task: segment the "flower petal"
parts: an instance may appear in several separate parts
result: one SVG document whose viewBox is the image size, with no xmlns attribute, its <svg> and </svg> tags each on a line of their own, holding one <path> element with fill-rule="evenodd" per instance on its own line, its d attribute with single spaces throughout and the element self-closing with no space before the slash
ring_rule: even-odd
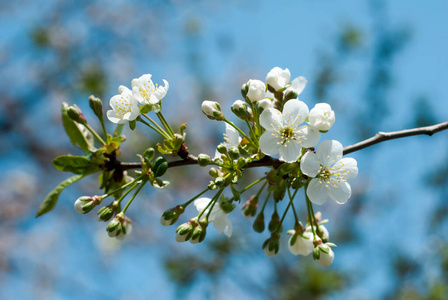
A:
<svg viewBox="0 0 448 300">
<path fill-rule="evenodd" d="M 328 189 L 324 183 L 319 183 L 321 182 L 319 178 L 316 178 L 312 179 L 308 186 L 306 193 L 308 196 L 311 202 L 318 205 L 322 205 L 323 204 L 327 201 L 328 197 Z"/>
<path fill-rule="evenodd" d="M 259 143 L 260 148 L 262 152 L 268 155 L 273 155 L 278 154 L 281 146 L 280 142 L 280 138 L 276 133 L 268 131 L 265 131 L 260 138 Z"/>
<path fill-rule="evenodd" d="M 347 180 L 352 179 L 356 177 L 358 173 L 357 161 L 355 159 L 351 158 L 343 158 L 334 165 L 334 168 L 338 170 L 341 175 Z"/>
<path fill-rule="evenodd" d="M 234 146 L 238 146 L 241 140 L 241 138 L 237 130 L 233 127 L 227 123 L 225 123 L 226 127 L 226 133 L 228 141 L 228 143 L 230 147 Z"/>
<path fill-rule="evenodd" d="M 299 145 L 298 140 L 289 140 L 283 145 L 278 145 L 279 147 L 280 160 L 282 160 L 286 162 L 295 162 L 300 157 L 302 148 L 300 143 Z"/>
<path fill-rule="evenodd" d="M 298 131 L 304 132 L 300 135 L 305 137 L 301 138 L 302 142 L 302 146 L 305 148 L 313 147 L 316 146 L 320 139 L 320 132 L 317 130 L 313 128 L 306 125 L 299 127 Z"/>
<path fill-rule="evenodd" d="M 109 120 L 110 121 L 117 124 L 122 124 L 126 122 L 128 121 L 120 118 L 116 115 L 115 111 L 111 110 L 108 110 L 106 115 Z"/>
<path fill-rule="evenodd" d="M 291 87 L 297 94 L 297 95 L 301 94 L 301 93 L 304 89 L 305 88 L 307 83 L 307 79 L 305 77 L 301 76 L 300 76 L 296 78 L 291 82 Z"/>
<path fill-rule="evenodd" d="M 294 99 L 295 100 L 290 100 L 286 102 L 283 108 L 283 119 L 286 124 L 295 124 L 299 125 L 299 124 L 303 123 L 308 116 L 309 112 L 309 108 L 308 107 L 304 102 Z"/>
<path fill-rule="evenodd" d="M 317 175 L 320 168 L 320 164 L 318 160 L 317 155 L 313 152 L 309 151 L 305 153 L 301 159 L 300 164 L 300 168 L 303 174 L 304 174 L 310 177 L 314 177 Z"/>
<path fill-rule="evenodd" d="M 193 203 L 197 210 L 200 212 L 206 207 L 211 200 L 211 199 L 206 197 L 202 197 L 202 198 L 195 199 Z"/>
<path fill-rule="evenodd" d="M 283 126 L 281 122 L 283 121 L 282 114 L 280 111 L 274 108 L 269 108 L 264 110 L 260 116 L 259 120 L 262 127 L 269 131 L 273 131 L 274 129 L 278 129 L 283 127 Z"/>
<path fill-rule="evenodd" d="M 341 143 L 335 140 L 325 140 L 318 146 L 317 151 L 318 159 L 320 159 L 321 165 L 326 166 L 330 166 L 342 158 L 343 152 L 343 147 Z"/>
<path fill-rule="evenodd" d="M 351 187 L 347 182 L 342 181 L 338 182 L 334 182 L 334 184 L 338 187 L 332 186 L 329 189 L 329 196 L 338 203 L 340 204 L 344 204 L 350 198 L 351 194 Z"/>
</svg>

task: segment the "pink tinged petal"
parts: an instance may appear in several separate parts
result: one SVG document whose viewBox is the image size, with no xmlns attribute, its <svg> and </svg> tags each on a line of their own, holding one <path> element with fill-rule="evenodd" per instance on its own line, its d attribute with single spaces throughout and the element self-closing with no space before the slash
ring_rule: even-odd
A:
<svg viewBox="0 0 448 300">
<path fill-rule="evenodd" d="M 287 162 L 295 162 L 300 157 L 302 148 L 298 141 L 294 140 L 288 140 L 282 145 L 278 145 L 279 147 L 279 155 L 280 153 L 279 159 L 284 161 Z"/>
<path fill-rule="evenodd" d="M 320 132 L 317 130 L 313 128 L 306 125 L 300 127 L 298 127 L 300 128 L 296 131 L 300 133 L 300 131 L 304 133 L 302 134 L 298 134 L 301 136 L 305 136 L 301 139 L 302 141 L 302 146 L 305 148 L 313 147 L 316 146 L 320 139 Z"/>
<path fill-rule="evenodd" d="M 317 175 L 320 168 L 320 164 L 319 162 L 316 154 L 310 151 L 309 151 L 305 153 L 300 162 L 300 166 L 302 173 L 310 177 L 314 177 Z"/>
<path fill-rule="evenodd" d="M 358 174 L 358 169 L 356 160 L 352 158 L 343 158 L 335 164 L 333 168 L 340 173 L 343 178 L 343 179 L 347 180 L 355 178 Z"/>
<path fill-rule="evenodd" d="M 298 125 L 304 122 L 308 115 L 309 111 L 308 107 L 307 106 L 304 102 L 297 100 L 288 100 L 290 101 L 286 102 L 283 108 L 283 112 L 284 120 L 288 124 L 296 124 Z"/>
<path fill-rule="evenodd" d="M 268 155 L 273 155 L 278 154 L 281 146 L 281 141 L 279 135 L 276 133 L 268 131 L 262 134 L 259 141 L 259 145 L 262 152 Z"/>
<path fill-rule="evenodd" d="M 283 127 L 282 122 L 283 121 L 282 114 L 281 112 L 274 108 L 269 108 L 264 110 L 260 116 L 259 120 L 262 127 L 269 131 L 273 131 L 275 129 L 279 129 Z"/>
<path fill-rule="evenodd" d="M 331 182 L 336 186 L 331 185 L 329 189 L 329 196 L 339 204 L 344 204 L 350 198 L 351 194 L 351 189 L 350 185 L 346 182 L 342 181 L 338 182 L 338 181 L 333 182 L 335 183 Z"/>
<path fill-rule="evenodd" d="M 312 179 L 308 186 L 306 193 L 312 203 L 319 205 L 323 204 L 327 201 L 328 197 L 329 191 L 330 186 L 325 184 L 326 183 L 322 181 L 318 178 L 313 178 L 315 179 Z"/>
<path fill-rule="evenodd" d="M 341 143 L 335 140 L 327 140 L 323 142 L 318 146 L 317 151 L 318 159 L 320 159 L 322 165 L 325 166 L 330 166 L 341 159 L 343 154 L 343 147 Z"/>
</svg>

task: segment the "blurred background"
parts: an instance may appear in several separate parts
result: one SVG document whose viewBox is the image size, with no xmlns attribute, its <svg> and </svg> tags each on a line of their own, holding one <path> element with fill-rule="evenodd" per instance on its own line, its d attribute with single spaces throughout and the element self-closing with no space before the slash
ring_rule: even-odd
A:
<svg viewBox="0 0 448 300">
<path fill-rule="evenodd" d="M 198 245 L 175 243 L 175 226 L 165 228 L 158 223 L 163 210 L 192 198 L 208 184 L 208 169 L 191 166 L 168 171 L 165 177 L 172 182 L 163 192 L 146 187 L 127 212 L 134 225 L 133 234 L 120 243 L 107 237 L 104 223 L 97 222 L 95 213 L 80 215 L 73 210 L 73 203 L 79 196 L 99 193 L 96 180 L 83 180 L 64 191 L 54 211 L 38 219 L 33 218 L 41 201 L 52 188 L 70 175 L 57 171 L 51 164 L 53 157 L 64 154 L 82 155 L 72 146 L 61 125 L 60 108 L 63 101 L 80 106 L 94 127 L 100 128 L 88 107 L 88 95 L 93 94 L 103 99 L 105 108 L 120 84 L 129 86 L 131 79 L 150 72 L 155 82 L 169 81 L 170 89 L 164 101 L 164 115 L 174 124 L 187 123 L 187 145 L 193 154 L 214 153 L 214 148 L 222 139 L 224 124 L 208 120 L 199 109 L 204 99 L 218 100 L 231 120 L 230 104 L 241 97 L 239 87 L 249 79 L 263 79 L 272 67 L 289 68 L 293 78 L 301 75 L 308 79 L 308 85 L 300 97 L 310 108 L 319 102 L 329 102 L 336 114 L 336 123 L 324 139 L 337 139 L 347 146 L 374 135 L 378 131 L 392 131 L 438 123 L 448 120 L 446 89 L 448 81 L 448 2 L 441 0 L 426 2 L 408 0 L 316 1 L 202 0 L 193 1 L 53 0 L 45 1 L 1 1 L 0 6 L 0 216 L 0 299 L 417 299 L 448 299 L 448 131 L 440 132 L 431 137 L 419 136 L 385 142 L 351 154 L 358 162 L 359 176 L 351 182 L 354 196 L 342 207 L 331 201 L 316 208 L 328 219 L 331 241 L 337 244 L 333 266 L 325 269 L 316 264 L 311 257 L 294 257 L 287 249 L 285 236 L 279 255 L 267 258 L 260 247 L 269 234 L 252 232 L 252 219 L 243 219 L 239 206 L 230 216 L 235 231 L 230 239 L 209 230 L 206 241 Z M 136 132 L 124 131 L 128 139 L 123 146 L 122 161 L 139 161 L 135 155 L 158 141 L 158 137 L 138 125 Z M 248 181 L 256 179 L 264 170 L 247 171 Z M 306 212 L 301 199 L 297 199 L 302 219 Z M 185 213 L 185 219 L 193 215 L 194 208 Z"/>
</svg>

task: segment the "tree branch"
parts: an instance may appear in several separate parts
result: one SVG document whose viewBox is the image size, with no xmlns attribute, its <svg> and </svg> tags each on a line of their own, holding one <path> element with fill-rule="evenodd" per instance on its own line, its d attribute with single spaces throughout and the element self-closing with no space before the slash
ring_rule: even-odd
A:
<svg viewBox="0 0 448 300">
<path fill-rule="evenodd" d="M 440 131 L 448 129 L 448 121 L 445 122 L 429 126 L 404 130 L 391 132 L 379 132 L 374 136 L 368 139 L 346 147 L 342 150 L 344 155 L 366 148 L 384 141 L 417 135 L 426 135 L 430 136 Z M 247 168 L 250 168 L 264 166 L 278 166 L 282 164 L 280 160 L 266 155 L 264 158 L 252 162 L 248 164 Z M 189 154 L 186 159 L 182 160 L 172 161 L 168 163 L 168 168 L 189 165 L 193 165 L 197 164 L 197 157 Z M 120 163 L 120 168 L 123 170 L 141 168 L 141 163 Z"/>
</svg>

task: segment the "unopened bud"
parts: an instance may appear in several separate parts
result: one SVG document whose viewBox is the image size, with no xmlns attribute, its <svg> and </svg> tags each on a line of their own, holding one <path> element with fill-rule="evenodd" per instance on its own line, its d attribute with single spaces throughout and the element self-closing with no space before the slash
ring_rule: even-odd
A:
<svg viewBox="0 0 448 300">
<path fill-rule="evenodd" d="M 330 266 L 333 263 L 334 259 L 334 253 L 332 249 L 326 244 L 322 244 L 316 247 L 315 246 L 313 253 L 313 257 L 321 266 L 326 267 Z"/>
<path fill-rule="evenodd" d="M 227 146 L 223 143 L 219 144 L 217 147 L 217 151 L 221 154 L 226 154 L 227 152 Z"/>
<path fill-rule="evenodd" d="M 248 107 L 247 103 L 246 103 L 241 100 L 237 100 L 232 104 L 231 108 L 232 112 L 239 118 L 243 120 L 246 120 L 252 113 L 251 109 Z"/>
<path fill-rule="evenodd" d="M 125 236 L 130 234 L 132 231 L 132 224 L 131 220 L 127 217 L 125 216 L 122 222 L 121 227 L 121 232 L 115 236 L 116 238 L 120 240 L 124 238 Z"/>
<path fill-rule="evenodd" d="M 67 111 L 68 116 L 73 120 L 81 124 L 87 124 L 87 122 L 81 110 L 77 105 L 72 105 L 74 106 L 70 106 Z"/>
<path fill-rule="evenodd" d="M 220 172 L 217 168 L 213 167 L 211 169 L 210 167 L 209 174 L 209 175 L 215 178 L 220 176 Z"/>
<path fill-rule="evenodd" d="M 243 98 L 246 98 L 249 88 L 249 85 L 246 83 L 244 83 L 241 88 L 241 93 Z"/>
<path fill-rule="evenodd" d="M 179 205 L 176 205 L 178 206 L 169 209 L 164 212 L 161 217 L 160 222 L 162 225 L 167 226 L 174 224 L 178 219 L 179 217 L 184 211 L 185 210 L 183 206 Z"/>
<path fill-rule="evenodd" d="M 214 182 L 216 186 L 221 188 L 225 186 L 226 184 L 226 180 L 222 177 L 217 177 L 214 181 Z"/>
<path fill-rule="evenodd" d="M 105 206 L 100 209 L 99 210 L 97 214 L 98 216 L 98 221 L 103 221 L 105 222 L 110 220 L 119 206 L 119 202 L 118 201 L 114 201 L 109 205 Z"/>
<path fill-rule="evenodd" d="M 192 222 L 192 220 L 189 221 L 189 222 L 181 224 L 176 230 L 176 241 L 179 242 L 184 242 L 190 239 L 192 235 L 194 229 L 197 225 L 197 222 Z"/>
<path fill-rule="evenodd" d="M 278 253 L 279 249 L 279 241 L 280 235 L 272 233 L 270 238 L 265 241 L 262 246 L 265 253 L 268 257 L 272 257 L 276 255 Z"/>
<path fill-rule="evenodd" d="M 221 110 L 219 103 L 214 101 L 204 100 L 201 106 L 202 111 L 209 119 L 214 120 L 221 121 L 224 119 L 224 115 Z"/>
<path fill-rule="evenodd" d="M 237 160 L 239 158 L 240 154 L 238 149 L 239 148 L 234 146 L 232 147 L 228 150 L 228 153 L 231 159 L 233 160 Z"/>
<path fill-rule="evenodd" d="M 98 118 L 102 119 L 103 117 L 103 107 L 102 103 L 100 99 L 92 95 L 89 98 L 89 105 L 92 110 Z"/>
<path fill-rule="evenodd" d="M 249 218 L 255 216 L 257 210 L 258 204 L 258 199 L 257 195 L 254 195 L 244 204 L 242 208 L 243 214 L 246 218 Z"/>
<path fill-rule="evenodd" d="M 199 222 L 199 226 L 196 226 L 193 231 L 190 240 L 191 243 L 194 244 L 202 242 L 205 238 L 206 234 L 206 229 L 209 223 L 204 220 L 202 220 Z"/>
<path fill-rule="evenodd" d="M 205 154 L 199 154 L 198 157 L 198 162 L 199 166 L 204 167 L 211 164 L 211 159 L 209 155 Z"/>
<path fill-rule="evenodd" d="M 254 80 L 252 79 L 248 81 L 249 89 L 246 96 L 249 101 L 252 102 L 256 102 L 265 98 L 265 96 L 267 88 L 265 83 L 259 80 Z"/>
<path fill-rule="evenodd" d="M 155 151 L 154 148 L 150 148 L 146 149 L 143 153 L 143 157 L 147 158 L 148 160 L 152 160 L 152 159 L 154 156 Z"/>
<path fill-rule="evenodd" d="M 84 214 L 89 212 L 96 206 L 100 204 L 103 198 L 99 196 L 92 196 L 94 197 L 88 196 L 82 196 L 75 201 L 74 206 L 75 210 L 80 213 Z"/>
<path fill-rule="evenodd" d="M 122 212 L 118 214 L 109 222 L 107 227 L 106 230 L 108 233 L 109 237 L 115 237 L 119 235 L 121 233 L 122 229 L 122 225 L 124 217 L 124 215 Z"/>
<path fill-rule="evenodd" d="M 264 213 L 262 212 L 260 212 L 257 216 L 254 222 L 252 228 L 253 226 L 254 231 L 258 232 L 259 233 L 263 232 L 265 229 Z"/>
<path fill-rule="evenodd" d="M 292 99 L 296 99 L 298 95 L 298 94 L 295 90 L 291 89 L 287 89 L 285 92 L 284 96 L 284 100 L 285 102 Z"/>
<path fill-rule="evenodd" d="M 268 226 L 269 231 L 272 232 L 277 231 L 278 228 L 280 224 L 280 218 L 277 212 L 278 211 L 274 211 L 274 212 L 271 217 L 271 219 Z"/>
</svg>

